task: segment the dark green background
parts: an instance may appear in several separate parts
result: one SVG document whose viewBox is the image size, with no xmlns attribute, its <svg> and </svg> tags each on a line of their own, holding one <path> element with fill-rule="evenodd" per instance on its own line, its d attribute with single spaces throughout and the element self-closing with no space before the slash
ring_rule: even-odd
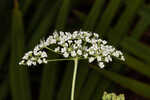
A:
<svg viewBox="0 0 150 100">
<path fill-rule="evenodd" d="M 85 61 L 81 61 L 79 64 L 76 86 L 75 96 L 75 100 L 100 100 L 104 91 L 119 93 L 124 93 L 126 97 L 126 100 L 150 100 L 150 46 L 149 48 L 150 40 L 150 33 L 149 29 L 150 23 L 150 4 L 149 0 L 0 0 L 0 100 L 70 100 L 70 94 L 72 77 L 73 67 L 73 62 L 62 62 L 58 63 L 52 62 L 46 65 L 42 65 L 33 67 L 18 66 L 18 63 L 25 52 L 32 50 L 35 45 L 39 43 L 40 39 L 46 37 L 55 30 L 70 31 L 81 30 L 96 32 L 100 34 L 101 38 L 105 39 L 117 48 L 124 52 L 126 60 L 125 62 L 121 62 L 115 59 L 113 63 L 107 64 L 106 68 L 100 69 L 94 64 L 90 65 Z M 59 58 L 59 56 L 50 52 L 50 59 Z"/>
</svg>

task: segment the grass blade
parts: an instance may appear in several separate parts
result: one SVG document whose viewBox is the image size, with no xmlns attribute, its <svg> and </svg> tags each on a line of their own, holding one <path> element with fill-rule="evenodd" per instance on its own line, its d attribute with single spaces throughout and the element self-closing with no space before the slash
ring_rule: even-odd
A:
<svg viewBox="0 0 150 100">
<path fill-rule="evenodd" d="M 47 100 L 45 99 L 50 100 L 54 100 L 56 95 L 55 93 L 56 91 L 56 84 L 58 80 L 58 77 L 56 75 L 60 72 L 57 70 L 59 66 L 54 62 L 50 62 L 50 63 L 44 66 L 43 72 L 41 85 L 40 94 L 39 100 Z M 50 56 L 52 59 L 57 56 L 52 54 Z"/>
<path fill-rule="evenodd" d="M 42 13 L 45 12 L 45 8 L 44 10 L 46 3 L 47 5 L 47 0 L 42 0 L 42 1 L 38 3 L 36 9 L 37 7 L 37 9 L 33 15 L 33 19 L 32 17 L 31 22 L 29 22 L 29 24 L 27 32 L 29 33 L 33 32 L 36 28 L 37 27 L 39 26 L 39 22 L 41 21 L 39 21 L 41 17 L 43 17 L 44 14 Z M 49 12 L 49 11 L 48 10 L 48 12 Z M 51 12 L 51 11 L 50 10 L 50 12 Z"/>
<path fill-rule="evenodd" d="M 56 25 L 55 29 L 57 30 L 61 30 L 65 29 L 66 21 L 67 23 L 67 18 L 69 14 L 69 9 L 71 4 L 71 0 L 63 0 L 63 2 L 60 10 L 57 16 L 58 16 L 56 23 Z"/>
<path fill-rule="evenodd" d="M 61 1 L 57 1 L 55 5 L 54 4 L 50 11 L 40 23 L 40 24 L 37 28 L 32 37 L 29 43 L 29 46 L 30 48 L 34 46 L 38 43 L 40 39 L 46 35 L 48 30 L 51 26 L 56 15 L 59 7 L 60 5 L 59 6 L 60 2 Z"/>
<path fill-rule="evenodd" d="M 22 12 L 25 14 L 31 5 L 32 1 L 33 0 L 24 0 L 24 2 L 22 2 L 23 4 Z"/>
<path fill-rule="evenodd" d="M 43 100 L 43 98 L 47 99 L 52 100 L 56 99 L 55 95 L 54 97 L 54 91 L 56 92 L 55 89 L 56 91 L 55 87 L 56 88 L 58 80 L 55 79 L 58 79 L 58 73 L 60 70 L 59 66 L 60 64 L 55 63 L 57 62 L 53 62 L 53 65 L 48 64 L 44 69 L 42 85 L 41 90 L 41 95 L 40 100 Z M 57 19 L 56 26 L 56 30 L 63 29 L 65 28 L 63 27 L 65 27 L 68 14 L 69 13 L 68 8 L 70 5 L 70 0 L 64 0 L 62 4 L 62 6 L 60 10 L 58 15 L 59 15 Z M 47 70 L 51 70 L 54 72 L 50 74 Z M 57 99 L 59 99 L 60 96 L 59 95 L 59 94 L 58 94 Z M 52 60 L 53 58 L 54 57 L 56 56 L 51 56 Z M 46 89 L 45 91 L 45 87 L 49 87 Z M 61 5 L 57 5 L 58 7 Z M 66 98 L 69 96 L 65 96 Z M 61 28 L 59 26 L 60 24 Z M 60 93 L 61 96 L 62 93 Z M 51 84 L 46 84 L 49 83 Z M 63 99 L 62 97 L 61 100 Z M 49 92 L 47 92 L 48 90 Z M 50 92 L 50 94 L 48 93 Z M 57 94 L 55 94 L 56 96 Z M 66 100 L 65 98 L 64 100 Z M 49 68 L 50 67 L 52 68 Z M 53 80 L 50 80 L 51 79 Z M 64 91 L 63 92 L 64 94 Z"/>
<path fill-rule="evenodd" d="M 12 25 L 11 44 L 12 48 L 11 46 L 11 58 L 9 71 L 10 85 L 11 89 L 11 93 L 13 100 L 31 100 L 30 93 L 29 85 L 28 80 L 28 74 L 26 70 L 25 72 L 25 68 L 20 69 L 22 70 L 18 70 L 16 69 L 22 66 L 18 66 L 18 61 L 19 63 L 20 58 L 23 54 L 24 50 L 24 32 L 22 15 L 20 11 L 17 7 L 17 5 L 13 10 L 12 21 Z"/>
<path fill-rule="evenodd" d="M 3 81 L 0 85 L 0 100 L 5 100 L 7 95 L 8 95 L 8 88 L 9 90 L 8 85 L 8 81 L 4 80 L 6 81 Z"/>
<path fill-rule="evenodd" d="M 85 99 L 86 100 L 90 100 L 90 98 L 92 95 L 94 91 L 96 86 L 99 81 L 100 77 L 99 79 L 99 73 L 98 73 L 94 70 L 95 71 L 91 70 L 93 71 L 89 73 L 88 76 L 88 81 L 87 79 L 86 83 L 82 89 L 79 96 L 77 100 L 81 100 Z"/>
<path fill-rule="evenodd" d="M 87 79 L 87 77 L 89 73 L 89 66 L 88 68 L 89 64 L 88 66 L 87 61 L 80 61 L 77 75 L 77 78 L 75 92 L 75 100 L 78 100 L 79 94 L 80 96 L 81 90 L 82 90 L 85 83 Z"/>
<path fill-rule="evenodd" d="M 121 85 L 122 86 L 127 88 L 136 93 L 145 97 L 150 98 L 149 91 L 150 93 L 150 85 L 137 81 L 130 78 L 128 78 L 119 74 L 117 74 L 117 73 L 105 70 L 101 70 L 93 66 L 93 68 L 100 72 L 102 74 L 106 77 L 115 82 Z"/>
<path fill-rule="evenodd" d="M 146 46 L 143 44 L 131 38 L 126 38 L 122 41 L 121 46 L 126 50 L 127 50 L 136 56 L 140 58 L 146 62 L 146 63 L 150 64 L 149 61 L 150 63 L 150 58 L 149 60 L 150 56 L 150 48 L 147 46 Z M 142 53 L 143 52 L 145 53 Z"/>
<path fill-rule="evenodd" d="M 143 0 L 128 0 L 129 3 L 128 4 L 124 12 L 118 21 L 117 25 L 111 30 L 110 29 L 109 39 L 115 44 L 119 43 L 124 36 L 128 34 L 125 33 L 127 33 L 129 28 L 130 28 L 130 25 L 139 7 L 143 4 Z"/>
<path fill-rule="evenodd" d="M 80 21 L 83 22 L 85 21 L 87 16 L 82 12 L 81 12 L 77 10 L 73 10 L 73 12 L 75 15 L 76 16 L 77 16 Z"/>
<path fill-rule="evenodd" d="M 147 64 L 140 62 L 142 61 L 137 60 L 133 57 L 128 55 L 124 56 L 126 57 L 126 65 L 127 63 L 129 67 L 147 76 L 148 77 L 150 77 L 150 73 L 148 72 L 150 72 L 150 68 L 149 65 L 145 65 Z"/>
<path fill-rule="evenodd" d="M 72 62 L 68 62 L 67 67 L 65 70 L 65 71 L 62 82 L 61 83 L 60 89 L 58 93 L 57 98 L 56 100 L 69 100 L 70 99 L 71 91 L 71 85 L 72 79 L 73 69 L 74 63 Z"/>
<path fill-rule="evenodd" d="M 6 42 L 5 40 L 0 50 L 1 54 L 0 52 L 0 65 L 2 65 L 8 52 L 9 48 L 9 42 L 6 38 Z M 0 66 L 0 70 L 1 68 L 3 66 Z"/>
<path fill-rule="evenodd" d="M 96 33 L 97 32 L 101 34 L 103 33 L 104 34 L 106 32 L 110 25 L 112 20 L 116 13 L 118 9 L 121 5 L 121 1 L 123 0 L 111 0 L 108 5 L 108 6 L 105 11 L 104 14 L 103 14 L 101 19 L 96 29 Z"/>
<path fill-rule="evenodd" d="M 96 0 L 87 18 L 83 26 L 84 31 L 85 30 L 92 31 L 94 28 L 97 20 L 102 9 L 104 2 L 104 0 Z"/>
<path fill-rule="evenodd" d="M 150 24 L 150 20 L 149 19 L 150 15 L 149 12 L 150 14 L 149 8 L 150 10 L 150 7 L 146 7 L 140 11 L 140 16 L 142 17 L 140 21 L 139 21 L 134 29 L 131 33 L 132 33 L 131 36 L 133 38 L 137 40 L 139 40 L 142 35 L 142 32 L 143 34 L 145 30 L 146 32 L 146 28 L 147 30 Z"/>
</svg>

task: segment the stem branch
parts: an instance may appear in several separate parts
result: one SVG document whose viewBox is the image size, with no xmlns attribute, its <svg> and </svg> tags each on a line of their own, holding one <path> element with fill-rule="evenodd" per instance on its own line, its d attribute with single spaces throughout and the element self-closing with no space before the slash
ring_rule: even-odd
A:
<svg viewBox="0 0 150 100">
<path fill-rule="evenodd" d="M 48 50 L 57 54 L 61 54 L 60 55 L 62 54 L 58 52 L 56 52 L 53 50 L 47 47 L 43 47 L 46 48 Z"/>
<path fill-rule="evenodd" d="M 54 59 L 50 60 L 46 60 L 49 62 L 56 61 L 64 61 L 71 60 L 75 60 L 73 59 Z"/>
<path fill-rule="evenodd" d="M 71 100 L 74 100 L 75 87 L 76 78 L 78 65 L 78 58 L 75 58 L 74 61 L 74 67 L 73 78 L 72 83 L 71 96 Z"/>
</svg>

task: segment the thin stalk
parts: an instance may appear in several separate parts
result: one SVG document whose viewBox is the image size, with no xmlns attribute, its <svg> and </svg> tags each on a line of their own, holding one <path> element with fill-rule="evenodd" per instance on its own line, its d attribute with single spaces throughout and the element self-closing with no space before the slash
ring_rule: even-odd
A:
<svg viewBox="0 0 150 100">
<path fill-rule="evenodd" d="M 75 58 L 74 61 L 74 67 L 73 78 L 72 83 L 71 96 L 71 100 L 74 100 L 75 87 L 76 79 L 77 74 L 78 62 L 78 58 Z"/>
<path fill-rule="evenodd" d="M 57 61 L 63 61 L 74 60 L 73 58 L 71 59 L 57 59 L 47 60 L 48 62 Z"/>
<path fill-rule="evenodd" d="M 61 53 L 57 52 L 56 52 L 53 50 L 47 47 L 43 47 L 50 51 L 61 55 Z"/>
</svg>

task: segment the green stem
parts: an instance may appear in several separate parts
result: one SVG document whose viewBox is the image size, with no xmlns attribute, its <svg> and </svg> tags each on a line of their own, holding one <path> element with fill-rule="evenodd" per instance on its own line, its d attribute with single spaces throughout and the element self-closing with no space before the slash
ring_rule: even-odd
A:
<svg viewBox="0 0 150 100">
<path fill-rule="evenodd" d="M 57 54 L 62 54 L 58 52 L 56 52 L 53 50 L 47 47 L 43 47 L 46 48 L 48 50 Z"/>
<path fill-rule="evenodd" d="M 74 100 L 75 87 L 76 78 L 78 65 L 78 58 L 75 58 L 74 61 L 74 67 L 73 78 L 72 83 L 71 96 L 71 100 Z"/>
<path fill-rule="evenodd" d="M 71 60 L 75 60 L 72 58 L 73 59 L 69 58 L 71 59 L 57 59 L 47 60 L 48 62 L 57 61 L 64 61 Z"/>
</svg>

